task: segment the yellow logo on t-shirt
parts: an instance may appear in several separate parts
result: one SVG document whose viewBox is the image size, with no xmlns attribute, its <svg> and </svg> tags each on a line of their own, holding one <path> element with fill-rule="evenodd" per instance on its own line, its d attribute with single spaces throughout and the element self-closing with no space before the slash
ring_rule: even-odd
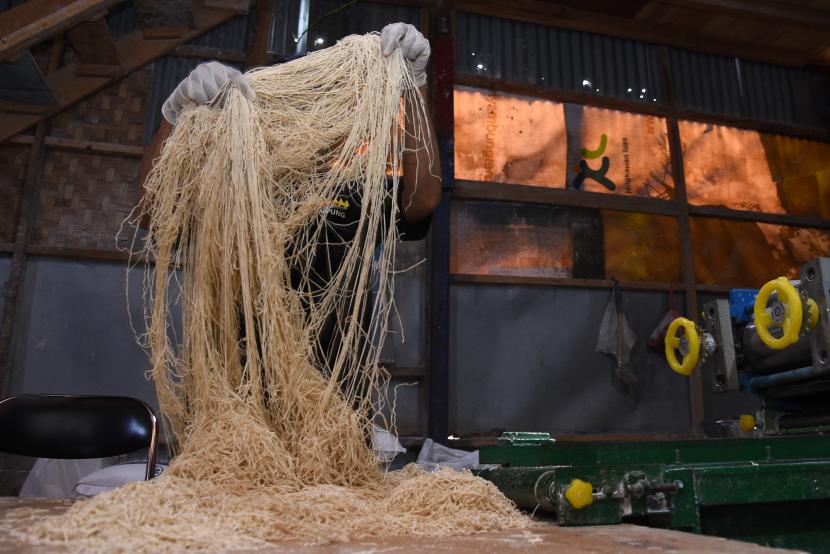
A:
<svg viewBox="0 0 830 554">
<path fill-rule="evenodd" d="M 350 204 L 349 204 L 348 200 L 342 199 L 337 199 L 333 201 L 333 207 L 338 207 L 345 210 L 349 208 Z"/>
</svg>

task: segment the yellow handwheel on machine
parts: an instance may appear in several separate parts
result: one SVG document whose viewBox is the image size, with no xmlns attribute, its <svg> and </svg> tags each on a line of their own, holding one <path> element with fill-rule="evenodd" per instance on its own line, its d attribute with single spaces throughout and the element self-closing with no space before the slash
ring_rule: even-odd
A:
<svg viewBox="0 0 830 554">
<path fill-rule="evenodd" d="M 701 339 L 694 322 L 685 318 L 680 317 L 672 321 L 667 330 L 665 341 L 665 355 L 671 369 L 683 375 L 689 376 L 698 364 L 700 356 Z M 677 351 L 681 353 L 682 360 L 678 360 Z M 680 330 L 684 330 L 684 335 L 679 335 Z"/>
<path fill-rule="evenodd" d="M 760 290 L 756 298 L 754 306 L 754 320 L 757 333 L 765 345 L 774 350 L 780 350 L 796 343 L 799 339 L 803 318 L 803 309 L 801 295 L 786 277 L 780 277 L 765 284 Z M 779 305 L 773 306 L 771 313 L 767 310 L 767 306 L 773 292 L 775 291 Z M 780 327 L 784 334 L 779 338 L 774 337 L 770 331 L 770 327 Z"/>
</svg>

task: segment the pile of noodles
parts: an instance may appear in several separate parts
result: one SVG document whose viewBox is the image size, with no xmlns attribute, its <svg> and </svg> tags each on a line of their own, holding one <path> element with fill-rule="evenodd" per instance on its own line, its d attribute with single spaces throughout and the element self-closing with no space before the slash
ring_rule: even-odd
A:
<svg viewBox="0 0 830 554">
<path fill-rule="evenodd" d="M 64 515 L 14 522 L 14 533 L 28 544 L 63 544 L 86 551 L 159 551 L 183 549 L 229 550 L 259 548 L 283 540 L 324 542 L 393 535 L 446 535 L 525 527 L 529 521 L 491 484 L 468 473 L 445 471 L 426 473 L 414 467 L 385 474 L 367 440 L 388 380 L 377 361 L 391 303 L 396 232 L 398 176 L 405 145 L 427 145 L 424 107 L 406 61 L 398 54 L 381 56 L 378 35 L 347 37 L 335 46 L 286 64 L 247 73 L 257 101 L 250 102 L 231 86 L 214 105 L 184 111 L 145 185 L 150 222 L 145 253 L 156 262 L 148 271 L 147 342 L 160 406 L 178 445 L 178 453 L 161 479 L 131 484 L 74 505 Z M 355 186 L 362 205 L 355 241 L 344 243 L 345 257 L 322 290 L 313 263 L 318 243 L 337 235 L 325 232 L 327 210 L 345 186 Z M 314 344 L 334 313 L 342 339 L 336 352 L 321 361 Z M 181 333 L 176 333 L 169 306 L 176 301 L 182 305 Z M 359 323 L 370 309 L 372 324 L 368 331 Z"/>
</svg>

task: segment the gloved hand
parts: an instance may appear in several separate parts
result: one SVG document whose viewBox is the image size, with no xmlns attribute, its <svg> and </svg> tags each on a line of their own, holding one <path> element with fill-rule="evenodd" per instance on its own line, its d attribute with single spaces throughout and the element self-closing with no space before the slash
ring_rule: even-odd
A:
<svg viewBox="0 0 830 554">
<path fill-rule="evenodd" d="M 235 69 L 214 61 L 199 65 L 180 83 L 163 104 L 162 113 L 167 121 L 175 125 L 179 114 L 183 108 L 189 105 L 204 105 L 210 103 L 219 93 L 228 81 L 233 82 L 248 100 L 253 101 L 256 96 L 243 74 Z"/>
<path fill-rule="evenodd" d="M 413 25 L 400 22 L 387 25 L 381 30 L 381 47 L 383 55 L 389 56 L 400 43 L 401 51 L 405 59 L 410 60 L 417 88 L 426 84 L 426 68 L 431 51 L 428 40 Z"/>
</svg>

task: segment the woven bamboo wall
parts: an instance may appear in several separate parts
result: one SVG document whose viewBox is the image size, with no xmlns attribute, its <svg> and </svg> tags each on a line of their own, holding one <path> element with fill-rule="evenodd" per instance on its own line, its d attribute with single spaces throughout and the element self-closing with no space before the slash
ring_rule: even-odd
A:
<svg viewBox="0 0 830 554">
<path fill-rule="evenodd" d="M 105 89 L 55 117 L 51 121 L 50 136 L 54 137 L 142 146 L 147 100 L 152 80 L 152 71 L 147 68 L 134 72 Z"/>
<path fill-rule="evenodd" d="M 116 250 L 115 237 L 121 223 L 135 204 L 138 190 L 137 179 L 140 160 L 118 156 L 79 153 L 50 149 L 46 155 L 36 216 L 30 244 L 37 246 L 106 250 Z"/>
<path fill-rule="evenodd" d="M 30 237 L 30 245 L 40 247 L 104 250 L 116 251 L 116 235 L 123 220 L 135 205 L 139 187 L 137 181 L 140 162 L 138 158 L 114 154 L 82 153 L 46 146 L 36 215 Z M 50 120 L 48 137 L 121 145 L 142 146 L 148 97 L 152 82 L 152 70 L 143 69 L 133 73 Z"/>
<path fill-rule="evenodd" d="M 12 242 L 14 238 L 18 213 L 20 208 L 21 196 L 30 150 L 29 146 L 5 145 L 0 145 L 0 199 L 0 242 Z"/>
</svg>

